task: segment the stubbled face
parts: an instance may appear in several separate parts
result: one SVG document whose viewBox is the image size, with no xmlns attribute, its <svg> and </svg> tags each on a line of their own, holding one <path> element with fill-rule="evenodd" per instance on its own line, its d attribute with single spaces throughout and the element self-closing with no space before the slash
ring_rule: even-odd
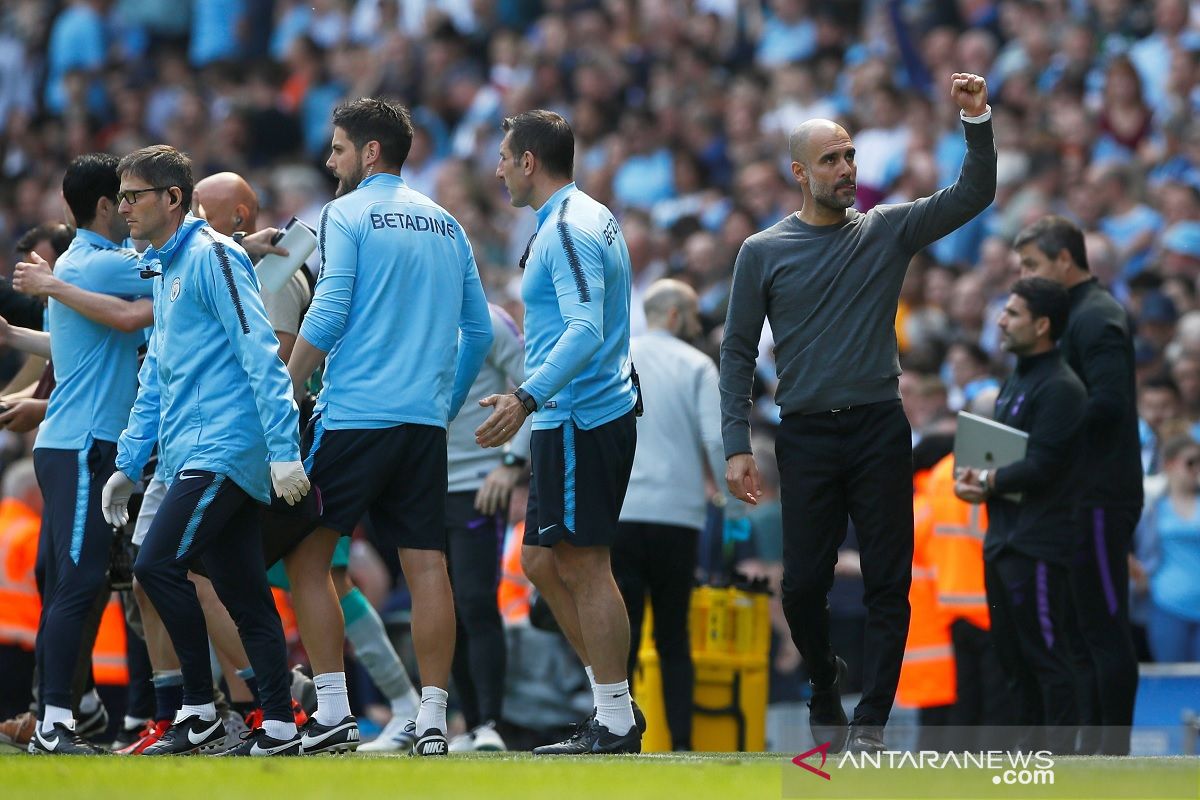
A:
<svg viewBox="0 0 1200 800">
<path fill-rule="evenodd" d="M 1066 259 L 1058 259 L 1049 257 L 1039 248 L 1035 242 L 1029 242 L 1017 249 L 1022 278 L 1038 277 L 1050 280 L 1064 286 L 1066 282 L 1066 270 L 1069 265 L 1064 263 Z"/>
<path fill-rule="evenodd" d="M 1037 344 L 1039 337 L 1037 321 L 1033 317 L 1024 298 L 1014 294 L 1010 296 L 1000 316 L 999 325 L 1002 332 L 1001 346 L 1005 350 L 1019 356 L 1027 355 L 1033 351 Z"/>
<path fill-rule="evenodd" d="M 496 177 L 503 182 L 510 195 L 510 204 L 515 207 L 524 207 L 529 205 L 532 191 L 532 183 L 526 169 L 527 158 L 524 153 L 514 154 L 511 139 L 511 133 L 507 133 L 501 143 L 499 160 L 496 171 Z"/>
<path fill-rule="evenodd" d="M 129 235 L 134 239 L 160 242 L 165 241 L 171 222 L 170 205 L 178 189 L 153 189 L 149 183 L 138 177 L 126 173 L 121 179 L 120 190 L 121 195 L 128 191 L 138 192 L 135 199 L 131 204 L 123 195 L 119 201 L 118 212 L 128 225 Z"/>
<path fill-rule="evenodd" d="M 855 161 L 856 151 L 848 134 L 841 127 L 826 134 L 815 136 L 809 147 L 809 159 L 805 164 L 807 184 L 816 203 L 833 211 L 843 211 L 854 205 L 856 198 L 856 181 L 857 167 Z"/>
<path fill-rule="evenodd" d="M 325 165 L 339 181 L 334 195 L 339 197 L 357 188 L 364 178 L 366 172 L 359 149 L 355 147 L 342 128 L 335 126 L 331 146 L 331 153 Z"/>
</svg>

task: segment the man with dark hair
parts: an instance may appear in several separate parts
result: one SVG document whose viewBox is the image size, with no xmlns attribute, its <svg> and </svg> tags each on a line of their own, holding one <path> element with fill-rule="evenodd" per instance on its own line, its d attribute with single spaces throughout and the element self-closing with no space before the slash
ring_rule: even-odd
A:
<svg viewBox="0 0 1200 800">
<path fill-rule="evenodd" d="M 521 566 L 544 598 L 586 668 L 594 690 L 595 712 L 569 740 L 534 749 L 534 754 L 567 754 L 641 752 L 641 726 L 636 725 L 625 668 L 630 645 L 628 617 L 611 569 L 610 554 L 635 455 L 637 395 L 630 356 L 629 325 L 632 268 L 621 229 L 607 208 L 579 190 L 573 181 L 574 136 L 566 120 L 551 111 L 534 110 L 505 119 L 496 176 L 506 185 L 513 206 L 535 208 L 538 227 L 521 261 L 526 341 L 526 380 L 511 394 L 491 395 L 480 402 L 495 409 L 476 433 L 476 441 L 487 448 L 502 445 L 532 416 L 531 450 L 532 474 Z"/>
<path fill-rule="evenodd" d="M 96 749 L 80 737 L 75 727 L 71 688 L 81 641 L 86 641 L 84 620 L 105 588 L 113 533 L 101 513 L 101 486 L 113 467 L 118 437 L 136 396 L 137 352 L 145 338 L 140 331 L 125 333 L 97 324 L 55 300 L 48 307 L 49 335 L 28 330 L 27 335 L 41 337 L 53 361 L 56 382 L 35 444 L 34 461 L 45 504 L 40 550 L 43 602 L 37 641 L 40 715 L 29 750 L 34 753 L 93 753 Z M 57 264 L 61 280 L 87 289 L 133 298 L 147 291 L 136 267 L 136 254 L 116 244 L 125 238 L 126 226 L 117 211 L 117 158 L 103 154 L 86 154 L 73 160 L 63 179 L 63 196 L 78 233 Z"/>
<path fill-rule="evenodd" d="M 75 232 L 72 226 L 64 222 L 58 221 L 42 223 L 27 231 L 17 240 L 14 248 L 17 253 L 24 256 L 32 252 L 37 252 L 46 260 L 52 264 L 65 252 L 74 238 Z"/>
<path fill-rule="evenodd" d="M 1115 755 L 1128 755 L 1138 677 L 1137 656 L 1133 643 L 1128 610 L 1128 557 L 1143 502 L 1143 474 L 1139 439 L 1132 325 L 1123 306 L 1090 274 L 1082 230 L 1064 217 L 1047 216 L 1021 231 L 1014 242 L 1023 275 L 1051 279 L 1066 289 L 1070 299 L 1070 317 L 1060 344 L 1063 359 L 1082 380 L 1088 392 L 1082 462 L 1089 465 L 1075 523 L 1075 549 L 1070 567 L 1070 584 L 1075 624 L 1070 631 L 1079 679 L 1081 721 L 1086 726 L 1082 740 L 1082 752 Z"/>
<path fill-rule="evenodd" d="M 1078 716 L 1075 675 L 1070 660 L 1070 645 L 1063 633 L 1070 613 L 1068 571 L 1073 554 L 1071 523 L 1083 487 L 1075 472 L 1084 463 L 1076 453 L 1083 430 L 1087 393 L 1081 381 L 1064 362 L 1055 344 L 1067 326 L 1069 303 L 1066 291 L 1055 282 L 1041 278 L 1026 278 L 1016 282 L 999 320 L 1003 349 L 1017 356 L 1017 368 L 1002 388 L 995 407 L 995 421 L 1029 433 L 1025 458 L 994 470 L 963 467 L 956 478 L 955 495 L 969 503 L 987 502 L 989 525 L 984 545 L 985 577 L 994 644 L 1018 704 L 1018 723 L 1025 727 L 1019 749 L 1073 754 Z"/>
<path fill-rule="evenodd" d="M 412 633 L 423 686 L 420 706 L 411 730 L 417 755 L 446 755 L 446 703 L 455 639 L 454 603 L 446 563 L 447 425 L 459 412 L 493 341 L 491 319 L 471 246 L 462 227 L 448 212 L 408 186 L 400 175 L 413 133 L 407 109 L 383 100 L 363 98 L 336 108 L 330 157 L 325 164 L 338 179 L 337 197 L 323 208 L 319 224 L 320 276 L 288 366 L 297 393 L 324 359 L 323 388 L 305 436 L 305 462 L 323 495 L 325 512 L 320 526 L 284 557 L 302 636 L 312 663 L 319 698 L 317 712 L 304 731 L 304 752 L 320 752 L 359 738 L 348 704 L 342 654 L 344 617 L 328 572 L 338 538 L 350 535 L 368 511 L 381 540 L 395 546 L 412 596 Z"/>
<path fill-rule="evenodd" d="M 779 378 L 776 400 L 783 412 L 778 451 L 785 536 L 783 604 L 794 641 L 808 665 L 811 686 L 810 725 L 816 743 L 831 741 L 831 751 L 884 749 L 883 732 L 894 702 L 908 626 L 913 541 L 911 431 L 901 406 L 895 312 L 911 256 L 980 214 L 995 198 L 996 154 L 984 78 L 956 72 L 949 88 L 966 130 L 967 154 L 956 184 L 915 202 L 877 206 L 864 214 L 851 208 L 856 200 L 856 150 L 846 130 L 830 120 L 810 120 L 795 128 L 790 139 L 793 175 L 805 198 L 801 210 L 746 240 L 737 255 L 720 362 L 726 480 L 734 497 L 756 505 L 760 484 L 751 444 L 749 417 L 754 370 L 764 319 L 769 320 L 775 338 Z M 853 520 L 860 545 L 867 602 L 864 689 L 850 728 L 840 702 L 846 668 L 831 646 L 828 605 L 838 548 L 847 534 L 847 516 Z"/>
<path fill-rule="evenodd" d="M 1138 388 L 1138 408 L 1143 469 L 1146 475 L 1155 475 L 1160 472 L 1161 462 L 1159 449 L 1164 440 L 1164 426 L 1169 422 L 1182 419 L 1183 409 L 1182 396 L 1178 386 L 1169 374 L 1161 374 L 1142 381 Z"/>
<path fill-rule="evenodd" d="M 173 755 L 216 749 L 225 739 L 225 729 L 215 710 L 206 623 L 193 585 L 187 578 L 188 567 L 200 558 L 220 598 L 234 618 L 260 688 L 265 721 L 229 753 L 237 755 L 297 754 L 301 750 L 289 694 L 284 636 L 263 567 L 258 503 L 270 503 L 272 489 L 291 505 L 299 501 L 310 488 L 299 454 L 297 411 L 248 256 L 240 246 L 188 212 L 193 187 L 190 159 L 172 147 L 158 145 L 135 151 L 120 161 L 120 209 L 133 237 L 151 242 L 141 259 L 142 273 L 153 278 L 154 329 L 139 379 L 137 399 L 117 446 L 116 468 L 104 489 L 104 515 L 114 527 L 127 524 L 129 498 L 156 441 L 172 480 L 138 554 L 133 571 L 165 623 L 183 670 L 183 705 L 166 733 L 142 754 Z"/>
</svg>

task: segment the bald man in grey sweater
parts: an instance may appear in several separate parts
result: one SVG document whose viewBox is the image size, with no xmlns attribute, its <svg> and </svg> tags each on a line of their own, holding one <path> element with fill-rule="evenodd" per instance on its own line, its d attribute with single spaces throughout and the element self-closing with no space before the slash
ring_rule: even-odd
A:
<svg viewBox="0 0 1200 800">
<path fill-rule="evenodd" d="M 775 339 L 778 382 L 775 398 L 783 413 L 776 449 L 780 473 L 784 531 L 783 605 L 793 638 L 808 666 L 812 688 L 810 723 L 816 743 L 831 742 L 831 750 L 883 750 L 883 731 L 894 700 L 908 627 L 913 535 L 910 430 L 900 404 L 898 386 L 900 372 L 894 326 L 900 288 L 911 256 L 980 214 L 995 199 L 996 156 L 985 82 L 980 76 L 954 73 L 950 95 L 960 108 L 969 151 L 956 184 L 912 203 L 876 207 L 864 214 L 854 210 L 856 183 L 855 149 L 847 131 L 830 120 L 811 120 L 799 126 L 790 138 L 793 174 L 803 193 L 803 209 L 746 240 L 737 258 L 721 354 L 720 374 L 726 477 L 732 495 L 754 505 L 761 490 L 750 444 L 750 396 L 754 366 L 764 319 L 769 319 Z M 860 549 L 867 608 L 863 696 L 849 728 L 840 698 L 847 668 L 830 646 L 827 597 L 848 517 L 854 522 Z"/>
</svg>

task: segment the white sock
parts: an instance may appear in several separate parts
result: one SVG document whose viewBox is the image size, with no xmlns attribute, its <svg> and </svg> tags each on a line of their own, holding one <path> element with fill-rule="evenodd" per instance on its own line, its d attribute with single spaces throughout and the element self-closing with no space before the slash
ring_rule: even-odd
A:
<svg viewBox="0 0 1200 800">
<path fill-rule="evenodd" d="M 125 715 L 123 719 L 123 727 L 127 729 L 139 728 L 145 724 L 146 720 Z"/>
<path fill-rule="evenodd" d="M 594 673 L 593 669 L 590 665 L 585 667 L 585 671 L 589 680 L 589 684 L 594 694 L 596 686 L 596 682 Z"/>
<path fill-rule="evenodd" d="M 345 672 L 317 674 L 314 679 L 318 700 L 318 705 L 315 717 L 319 724 L 328 726 L 335 725 L 350 714 Z"/>
<path fill-rule="evenodd" d="M 59 723 L 65 724 L 73 730 L 75 722 L 73 716 L 73 711 L 69 708 L 65 708 L 48 705 L 45 706 L 43 719 L 41 723 L 40 728 L 43 733 L 51 733 L 53 729 L 54 724 Z"/>
<path fill-rule="evenodd" d="M 281 739 L 285 741 L 296 738 L 296 723 L 279 720 L 263 720 L 263 729 L 270 738 L 275 739 Z"/>
<path fill-rule="evenodd" d="M 594 700 L 596 707 L 597 721 L 606 727 L 612 733 L 620 735 L 627 734 L 634 724 L 628 680 L 612 684 L 596 684 L 594 691 Z"/>
<path fill-rule="evenodd" d="M 262 727 L 268 736 L 280 740 L 290 740 L 295 738 L 298 732 L 294 721 L 263 720 Z"/>
<path fill-rule="evenodd" d="M 213 702 L 199 705 L 193 705 L 183 704 L 175 717 L 174 721 L 179 722 L 190 716 L 198 716 L 203 721 L 212 721 L 216 720 L 216 708 Z"/>
<path fill-rule="evenodd" d="M 419 735 L 431 729 L 438 729 L 444 734 L 447 729 L 446 714 L 448 698 L 448 692 L 440 688 L 426 685 L 422 690 L 420 706 L 416 720 L 416 729 Z"/>
<path fill-rule="evenodd" d="M 80 710 L 81 714 L 91 714 L 101 705 L 101 699 L 96 690 L 93 689 L 81 697 L 80 704 Z"/>
</svg>

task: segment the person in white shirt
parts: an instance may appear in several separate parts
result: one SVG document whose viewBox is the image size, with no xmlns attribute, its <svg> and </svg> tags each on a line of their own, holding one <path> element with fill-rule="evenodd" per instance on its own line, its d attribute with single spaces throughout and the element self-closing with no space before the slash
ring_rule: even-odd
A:
<svg viewBox="0 0 1200 800">
<path fill-rule="evenodd" d="M 701 333 L 697 295 L 690 286 L 671 278 L 652 283 L 643 300 L 648 332 L 631 340 L 631 351 L 647 400 L 645 414 L 638 422 L 638 443 L 632 473 L 611 555 L 613 571 L 630 616 L 631 648 L 628 665 L 631 677 L 636 661 L 647 591 L 653 611 L 655 641 L 660 657 L 667 719 L 674 749 L 690 749 L 693 675 L 687 623 L 699 535 L 706 518 L 708 475 L 718 478 L 723 474 L 724 460 L 721 437 L 719 375 L 711 358 L 686 342 Z"/>
</svg>

